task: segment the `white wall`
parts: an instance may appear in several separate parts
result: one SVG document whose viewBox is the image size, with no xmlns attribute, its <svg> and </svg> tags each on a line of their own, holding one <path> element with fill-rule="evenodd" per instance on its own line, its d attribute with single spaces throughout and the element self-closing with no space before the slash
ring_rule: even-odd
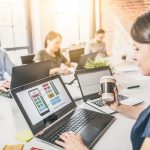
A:
<svg viewBox="0 0 150 150">
<path fill-rule="evenodd" d="M 39 10 L 39 0 L 32 0 L 30 1 L 31 5 L 31 18 L 32 30 L 33 46 L 33 51 L 35 52 L 39 50 L 40 48 L 41 50 L 41 37 L 40 24 L 40 20 L 39 13 L 40 15 Z"/>
</svg>

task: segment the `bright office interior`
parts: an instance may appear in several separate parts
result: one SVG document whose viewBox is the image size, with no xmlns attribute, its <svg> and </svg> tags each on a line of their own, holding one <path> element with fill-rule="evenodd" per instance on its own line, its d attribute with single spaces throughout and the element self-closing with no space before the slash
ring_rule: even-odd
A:
<svg viewBox="0 0 150 150">
<path fill-rule="evenodd" d="M 7 49 L 11 59 L 17 65 L 21 64 L 20 56 L 26 55 L 30 53 L 35 53 L 43 48 L 44 39 L 47 33 L 52 30 L 59 32 L 63 36 L 61 48 L 67 48 L 73 45 L 80 45 L 84 46 L 86 42 L 90 39 L 94 37 L 95 33 L 98 29 L 103 28 L 106 32 L 105 38 L 106 48 L 110 56 L 111 55 L 116 55 L 120 57 L 124 54 L 128 54 L 130 60 L 132 56 L 133 52 L 133 42 L 130 36 L 130 28 L 132 24 L 133 20 L 137 15 L 137 10 L 131 19 L 127 19 L 128 15 L 126 11 L 124 11 L 124 15 L 121 16 L 117 11 L 121 10 L 121 5 L 119 9 L 113 9 L 106 5 L 112 2 L 105 2 L 101 0 L 38 0 L 0 0 L 0 7 L 1 11 L 0 16 L 0 43 L 2 47 Z M 123 20 L 128 20 L 128 23 L 127 23 Z"/>
<path fill-rule="evenodd" d="M 134 0 L 123 0 L 125 1 L 117 0 L 0 0 L 0 47 L 5 48 L 6 49 L 11 60 L 17 66 L 22 65 L 21 56 L 35 54 L 44 48 L 44 42 L 46 34 L 50 31 L 56 31 L 62 35 L 62 39 L 61 50 L 64 55 L 68 52 L 68 50 L 74 47 L 85 47 L 86 43 L 95 36 L 96 31 L 100 29 L 100 28 L 105 30 L 105 34 L 104 41 L 106 45 L 106 49 L 108 56 L 114 56 L 114 60 L 120 62 L 124 62 L 123 55 L 128 62 L 133 61 L 134 51 L 134 46 L 133 41 L 130 35 L 130 30 L 133 23 L 137 17 L 149 9 L 150 5 L 149 0 L 140 1 Z M 2 103 L 0 111 L 1 116 L 0 117 L 1 122 L 0 130 L 2 134 L 0 136 L 0 146 L 2 147 L 6 144 L 20 143 L 14 138 L 16 133 L 26 128 L 27 125 L 15 102 L 11 99 L 2 99 Z M 117 119 L 108 132 L 105 133 L 103 137 L 94 149 L 97 150 L 120 149 L 121 145 L 123 150 L 132 149 L 130 139 L 129 141 L 130 131 L 134 123 L 134 120 L 129 119 L 118 113 L 116 116 Z M 129 96 L 142 100 L 147 106 L 148 101 L 147 97 L 150 97 L 149 87 L 150 83 L 149 77 L 142 76 L 138 69 L 135 75 L 132 69 L 131 73 L 128 65 L 128 72 L 122 71 L 122 74 L 116 74 L 116 78 L 120 86 L 124 90 L 123 92 Z M 79 86 L 75 80 L 73 87 L 68 84 L 68 87 L 73 90 L 68 91 L 72 94 L 80 92 L 80 100 L 81 100 L 81 92 Z M 38 143 L 35 139 L 25 145 L 27 150 Z M 46 149 L 49 149 L 48 145 L 41 143 L 36 145 Z M 83 107 L 89 109 L 93 108 L 83 102 Z M 126 88 L 131 84 L 131 90 Z M 3 137 L 2 146 L 1 145 L 1 137 Z M 9 110 L 6 114 L 2 112 Z M 79 105 L 81 101 L 76 101 Z M 3 130 L 8 127 L 8 130 Z"/>
</svg>

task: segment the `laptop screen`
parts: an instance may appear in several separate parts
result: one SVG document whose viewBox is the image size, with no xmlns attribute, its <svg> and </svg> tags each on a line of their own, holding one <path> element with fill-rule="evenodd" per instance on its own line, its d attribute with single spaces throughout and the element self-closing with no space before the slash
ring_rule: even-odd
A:
<svg viewBox="0 0 150 150">
<path fill-rule="evenodd" d="M 91 60 L 95 59 L 98 54 L 99 53 L 95 52 L 93 53 L 92 53 L 84 55 L 81 56 L 78 64 L 77 69 L 84 69 L 86 64 L 89 60 Z"/>
<path fill-rule="evenodd" d="M 21 86 L 28 83 L 44 78 L 49 76 L 49 71 L 51 68 L 51 61 L 43 61 L 45 62 L 41 62 L 33 63 L 25 65 L 17 66 L 13 67 L 12 71 L 11 88 L 11 89 L 13 88 L 17 88 L 15 87 Z M 39 70 L 40 67 L 40 72 Z"/>
<path fill-rule="evenodd" d="M 100 90 L 100 84 L 99 82 L 101 77 L 111 75 L 110 69 L 108 68 L 100 68 L 96 69 L 90 69 L 78 71 L 77 74 L 78 81 L 81 89 L 82 95 L 83 93 L 84 100 L 86 100 L 92 98 L 98 97 L 98 94 Z"/>
<path fill-rule="evenodd" d="M 66 90 L 60 78 L 55 78 L 51 80 L 49 79 L 50 77 L 46 80 L 40 80 L 35 84 L 34 82 L 28 85 L 25 85 L 25 87 L 18 91 L 16 89 L 14 93 L 12 89 L 12 92 L 13 96 L 15 92 L 17 99 L 21 105 L 20 110 L 23 106 L 24 113 L 27 119 L 32 125 L 32 126 L 34 129 L 38 127 L 45 126 L 44 124 L 49 124 L 53 122 L 51 119 L 52 117 L 52 115 L 56 117 L 55 121 L 56 120 L 61 116 L 59 115 L 62 115 L 66 112 L 62 109 L 66 109 L 67 106 L 69 106 L 69 104 L 73 103 L 71 98 L 67 91 Z M 20 87 L 16 88 L 19 89 L 19 88 Z"/>
</svg>

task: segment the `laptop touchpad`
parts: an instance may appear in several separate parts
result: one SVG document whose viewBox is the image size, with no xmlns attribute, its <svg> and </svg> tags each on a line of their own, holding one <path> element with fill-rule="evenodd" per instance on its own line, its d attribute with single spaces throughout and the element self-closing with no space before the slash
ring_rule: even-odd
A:
<svg viewBox="0 0 150 150">
<path fill-rule="evenodd" d="M 85 144 L 88 146 L 92 145 L 91 144 L 97 136 L 99 133 L 99 129 L 95 127 L 94 127 L 89 124 L 90 125 L 88 125 L 80 132 L 79 132 L 83 139 Z"/>
</svg>

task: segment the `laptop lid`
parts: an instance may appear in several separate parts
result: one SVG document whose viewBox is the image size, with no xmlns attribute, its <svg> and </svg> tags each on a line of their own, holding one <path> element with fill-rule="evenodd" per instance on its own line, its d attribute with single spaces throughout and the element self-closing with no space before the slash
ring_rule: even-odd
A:
<svg viewBox="0 0 150 150">
<path fill-rule="evenodd" d="M 51 67 L 51 61 L 45 61 L 43 62 L 33 63 L 25 65 L 13 67 L 12 70 L 12 71 L 11 88 L 15 88 L 22 85 L 38 80 L 49 76 L 49 71 Z"/>
<path fill-rule="evenodd" d="M 108 67 L 102 67 L 98 68 L 88 69 L 81 70 L 77 70 L 75 74 L 78 82 L 79 84 L 79 85 L 83 99 L 85 102 L 90 99 L 93 99 L 99 97 L 100 85 L 100 83 L 99 82 L 101 77 L 106 76 L 112 75 L 111 72 L 110 68 Z"/>
<path fill-rule="evenodd" d="M 97 52 L 93 53 L 84 55 L 81 55 L 77 68 L 78 69 L 84 69 L 84 67 L 88 61 L 89 60 L 91 60 L 95 59 L 98 53 Z"/>
<path fill-rule="evenodd" d="M 16 88 L 11 90 L 11 92 L 20 109 L 24 116 L 28 124 L 34 135 L 38 133 L 40 131 L 44 129 L 59 119 L 74 108 L 76 107 L 76 105 L 73 100 L 71 96 L 65 86 L 62 80 L 59 75 L 55 75 L 57 76 L 53 76 L 42 79 Z"/>
<path fill-rule="evenodd" d="M 22 56 L 21 57 L 22 64 L 27 64 L 35 62 L 33 60 L 33 59 L 35 55 L 36 54 L 32 54 L 28 55 Z"/>
<path fill-rule="evenodd" d="M 78 63 L 80 59 L 80 56 L 84 54 L 84 48 L 83 47 L 79 47 L 79 48 L 70 49 L 69 52 L 70 61 L 73 62 L 77 62 Z"/>
</svg>

